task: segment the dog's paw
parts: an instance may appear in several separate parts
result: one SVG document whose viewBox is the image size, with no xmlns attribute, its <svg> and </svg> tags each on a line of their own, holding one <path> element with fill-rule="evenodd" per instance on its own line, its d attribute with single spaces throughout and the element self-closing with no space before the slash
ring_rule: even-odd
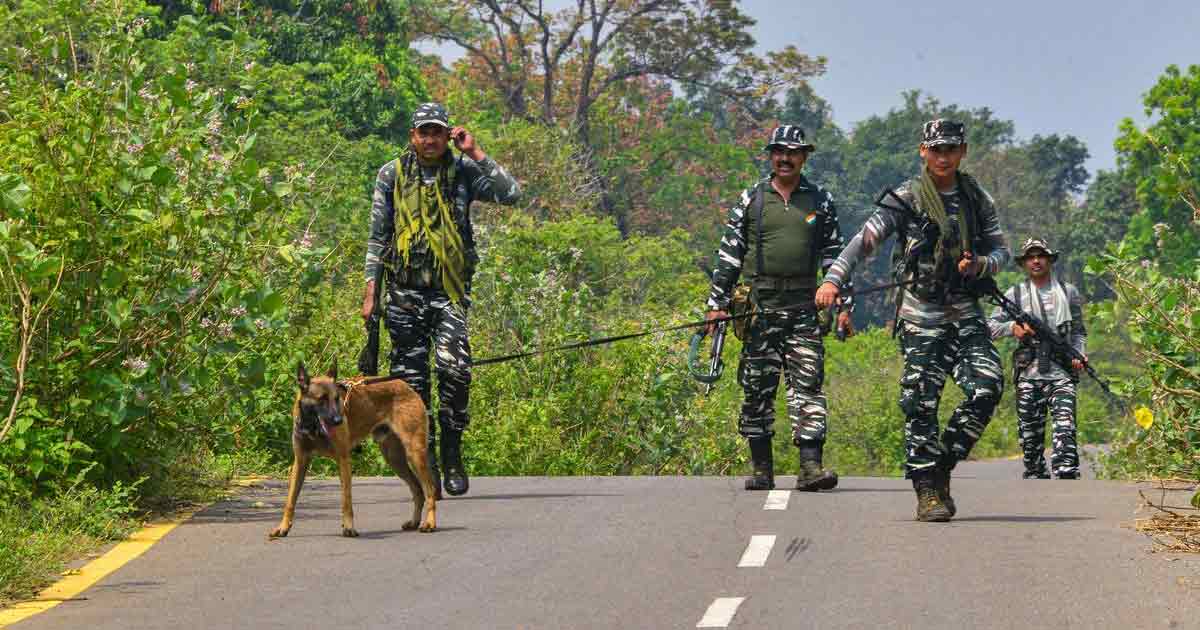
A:
<svg viewBox="0 0 1200 630">
<path fill-rule="evenodd" d="M 436 531 L 436 526 L 432 523 L 427 522 L 423 522 L 419 527 L 419 531 L 423 533 L 428 533 Z"/>
<path fill-rule="evenodd" d="M 417 521 L 414 520 L 410 520 L 403 523 L 401 527 L 403 531 L 410 531 L 414 529 L 417 529 L 418 525 Z"/>
<path fill-rule="evenodd" d="M 346 537 L 352 538 L 360 536 L 356 529 L 352 528 L 343 528 L 342 535 Z"/>
<path fill-rule="evenodd" d="M 289 532 L 289 528 L 278 527 L 273 530 L 269 533 L 269 538 L 282 538 L 287 536 Z"/>
</svg>

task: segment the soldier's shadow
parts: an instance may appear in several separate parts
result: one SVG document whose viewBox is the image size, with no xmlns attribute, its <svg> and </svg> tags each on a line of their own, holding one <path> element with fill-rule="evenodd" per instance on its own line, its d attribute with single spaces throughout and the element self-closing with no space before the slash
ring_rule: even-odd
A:
<svg viewBox="0 0 1200 630">
<path fill-rule="evenodd" d="M 955 517 L 952 522 L 994 522 L 1017 523 L 1040 523 L 1071 522 L 1078 521 L 1095 520 L 1095 517 L 1087 516 L 1076 516 L 1054 515 L 1041 516 L 1021 515 L 983 515 L 979 516 Z"/>
</svg>

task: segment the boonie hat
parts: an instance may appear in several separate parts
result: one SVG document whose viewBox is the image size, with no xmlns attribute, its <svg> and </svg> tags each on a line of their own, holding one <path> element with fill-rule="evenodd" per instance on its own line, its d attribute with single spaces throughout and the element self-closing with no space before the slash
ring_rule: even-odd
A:
<svg viewBox="0 0 1200 630">
<path fill-rule="evenodd" d="M 1052 250 L 1044 239 L 1032 237 L 1025 241 L 1020 250 L 1020 254 L 1014 258 L 1015 262 L 1020 266 L 1025 259 L 1032 255 L 1032 251 L 1040 250 L 1050 257 L 1051 262 L 1057 261 L 1059 254 L 1057 251 Z"/>
</svg>

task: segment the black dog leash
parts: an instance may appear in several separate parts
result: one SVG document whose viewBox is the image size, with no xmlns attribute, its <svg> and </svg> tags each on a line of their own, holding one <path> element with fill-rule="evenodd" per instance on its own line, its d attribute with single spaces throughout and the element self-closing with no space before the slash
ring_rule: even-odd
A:
<svg viewBox="0 0 1200 630">
<path fill-rule="evenodd" d="M 667 327 L 652 329 L 626 334 L 600 338 L 549 348 L 488 358 L 472 362 L 472 366 L 478 366 L 501 363 L 550 353 L 610 344 L 615 342 L 667 332 L 703 327 L 713 324 L 735 320 L 765 313 L 774 313 L 817 308 L 814 302 L 806 302 L 770 309 L 763 309 L 756 312 L 737 315 L 728 315 L 710 320 L 690 322 Z M 912 284 L 913 280 L 896 282 L 840 293 L 839 297 L 859 296 Z"/>
<path fill-rule="evenodd" d="M 482 359 L 471 363 L 472 367 L 503 363 L 525 358 L 559 352 L 609 344 L 621 341 L 674 331 L 703 327 L 713 324 L 735 320 L 765 313 L 775 313 L 816 308 L 815 302 L 810 301 L 771 309 L 763 309 L 756 312 L 737 315 L 728 315 L 710 320 L 696 321 L 665 327 L 644 330 L 638 332 L 599 338 L 558 346 Z M 839 297 L 860 296 L 912 284 L 916 280 L 907 280 L 839 293 Z M 371 384 L 400 379 L 400 376 L 370 377 L 358 383 Z"/>
</svg>

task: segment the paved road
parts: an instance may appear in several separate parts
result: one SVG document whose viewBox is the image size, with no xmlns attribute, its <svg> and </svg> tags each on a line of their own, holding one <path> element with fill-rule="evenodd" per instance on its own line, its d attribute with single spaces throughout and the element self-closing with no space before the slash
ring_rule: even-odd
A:
<svg viewBox="0 0 1200 630">
<path fill-rule="evenodd" d="M 1138 496 L 1133 486 L 1118 482 L 1013 480 L 1020 462 L 967 462 L 954 481 L 960 517 L 948 525 L 913 522 L 914 499 L 909 484 L 899 479 L 849 478 L 834 493 L 776 495 L 775 509 L 765 509 L 767 494 L 742 492 L 740 478 L 473 478 L 471 495 L 439 504 L 439 533 L 400 532 L 409 509 L 406 489 L 395 479 L 364 478 L 355 483 L 358 540 L 339 537 L 337 481 L 312 480 L 301 497 L 297 522 L 288 539 L 268 542 L 266 532 L 278 521 L 284 482 L 269 482 L 204 511 L 85 593 L 86 600 L 68 602 L 13 626 L 18 629 L 411 628 L 693 628 L 702 623 L 733 628 L 1200 628 L 1200 559 L 1148 554 L 1149 540 L 1125 527 L 1133 518 Z"/>
</svg>

